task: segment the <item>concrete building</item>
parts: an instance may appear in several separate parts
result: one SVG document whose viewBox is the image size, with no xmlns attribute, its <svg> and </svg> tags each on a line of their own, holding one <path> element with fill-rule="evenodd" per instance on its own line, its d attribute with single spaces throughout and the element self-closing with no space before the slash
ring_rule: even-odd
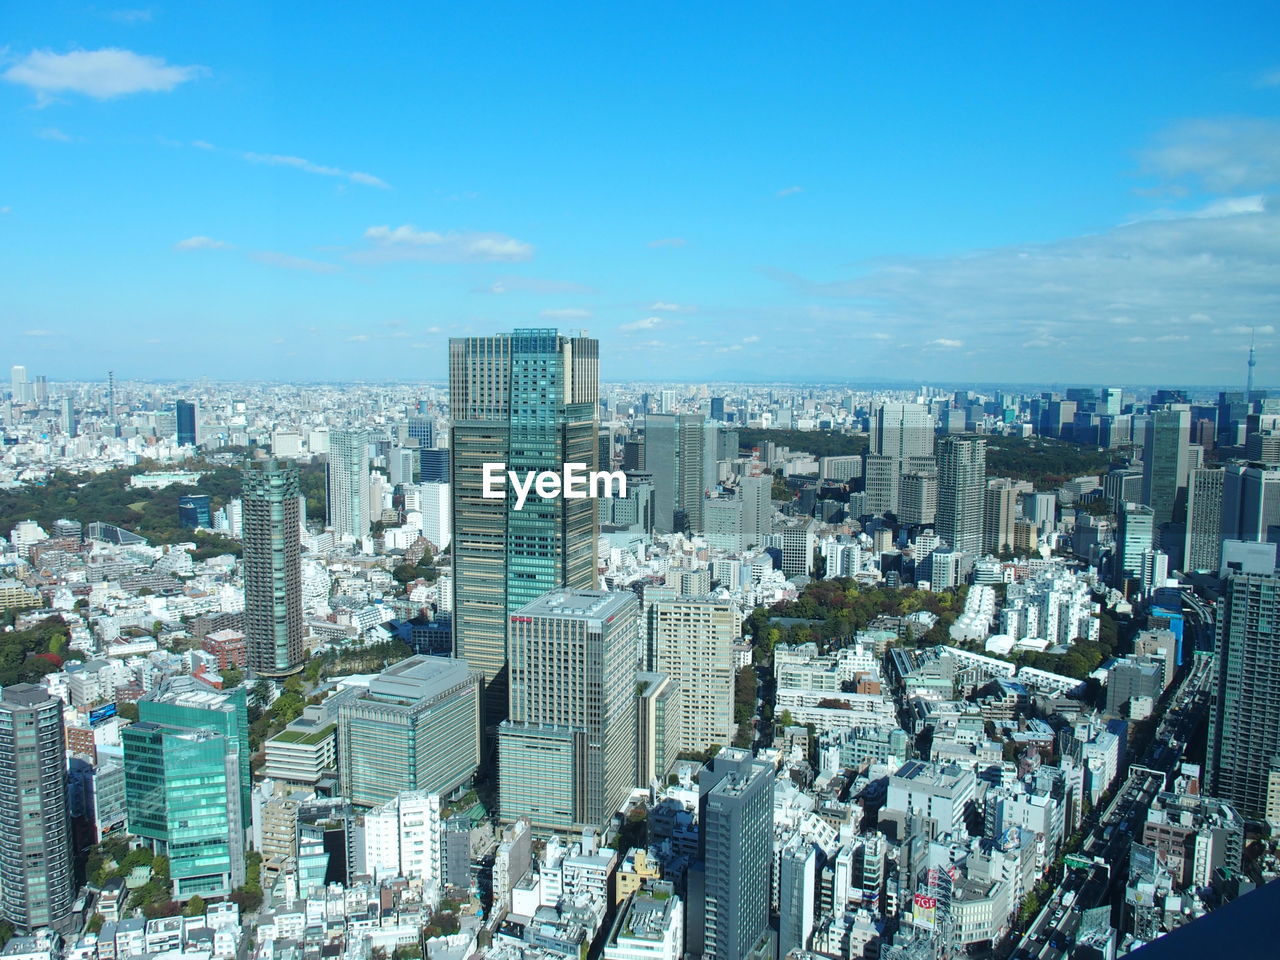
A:
<svg viewBox="0 0 1280 960">
<path fill-rule="evenodd" d="M 67 795 L 66 754 L 62 719 L 63 703 L 42 687 L 21 683 L 5 687 L 0 695 L 0 917 L 23 933 L 46 927 L 69 933 L 75 889 Z"/>
<path fill-rule="evenodd" d="M 364 870 L 378 882 L 401 877 L 420 886 L 434 882 L 440 886 L 444 884 L 444 841 L 445 825 L 442 815 L 443 803 L 440 794 L 426 791 L 413 791 L 400 794 L 364 815 Z"/>
<path fill-rule="evenodd" d="M 303 613 L 302 609 L 300 484 L 297 470 L 272 459 L 259 466 L 249 464 L 242 473 L 243 574 L 245 595 L 245 627 L 248 667 L 263 677 L 284 677 L 303 668 Z"/>
<path fill-rule="evenodd" d="M 745 960 L 758 947 L 769 925 L 772 849 L 772 770 L 767 764 L 754 760 L 748 751 L 725 748 L 699 774 L 699 855 L 688 876 L 690 911 L 686 952 L 706 960 Z"/>
<path fill-rule="evenodd" d="M 976 787 L 973 770 L 953 764 L 936 764 L 919 760 L 911 760 L 906 763 L 890 778 L 885 810 L 922 818 L 928 824 L 931 836 L 951 835 L 961 837 L 965 836 L 964 819 L 968 806 L 973 801 Z"/>
<path fill-rule="evenodd" d="M 733 646 L 741 633 L 736 607 L 729 602 L 672 595 L 655 600 L 649 607 L 647 668 L 666 674 L 678 685 L 681 700 L 680 751 L 700 753 L 717 744 L 723 746 L 730 743 L 736 729 L 733 716 L 734 675 Z"/>
<path fill-rule="evenodd" d="M 656 782 L 663 782 L 668 772 L 674 764 L 680 749 L 681 713 L 681 698 L 678 683 L 663 673 L 643 671 L 636 673 L 637 739 L 637 771 L 636 784 L 641 786 Z"/>
<path fill-rule="evenodd" d="M 618 911 L 602 951 L 604 960 L 680 960 L 683 954 L 684 930 L 684 904 L 675 894 L 671 883 L 651 882 L 648 890 L 640 890 L 630 895 Z"/>
<path fill-rule="evenodd" d="M 341 704 L 338 713 L 338 741 L 339 775 L 342 792 L 353 803 L 364 806 L 382 805 L 403 792 L 426 791 L 446 795 L 470 781 L 480 760 L 480 676 L 463 660 L 419 655 L 399 662 L 374 678 L 359 695 Z"/>
<path fill-rule="evenodd" d="M 938 470 L 939 482 L 936 527 L 938 535 L 954 549 L 979 556 L 983 546 L 984 498 L 986 479 L 985 439 L 977 436 L 948 436 L 941 441 L 938 454 Z"/>
<path fill-rule="evenodd" d="M 512 615 L 510 657 L 510 719 L 499 727 L 500 811 L 507 823 L 523 818 L 540 830 L 576 831 L 588 826 L 601 828 L 624 803 L 636 781 L 636 671 L 639 659 L 639 601 L 633 593 L 560 589 L 522 607 Z M 562 759 L 562 769 L 552 772 L 529 764 L 531 753 L 550 741 L 559 745 L 554 754 Z"/>
</svg>

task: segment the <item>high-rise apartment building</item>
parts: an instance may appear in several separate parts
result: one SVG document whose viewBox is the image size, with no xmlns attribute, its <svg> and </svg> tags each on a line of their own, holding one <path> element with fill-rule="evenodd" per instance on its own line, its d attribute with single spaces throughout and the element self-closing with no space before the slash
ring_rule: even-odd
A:
<svg viewBox="0 0 1280 960">
<path fill-rule="evenodd" d="M 1265 819 L 1274 828 L 1280 825 L 1280 674 L 1275 667 L 1280 658 L 1280 578 L 1274 574 L 1237 574 L 1229 578 L 1223 591 L 1217 628 L 1215 685 L 1210 707 L 1207 759 L 1208 793 L 1231 802 L 1245 818 Z"/>
<path fill-rule="evenodd" d="M 248 464 L 242 474 L 242 531 L 246 634 L 249 667 L 256 673 L 268 677 L 286 676 L 301 670 L 304 653 L 300 554 L 301 492 L 297 470 L 272 459 L 258 465 Z"/>
<path fill-rule="evenodd" d="M 360 806 L 380 806 L 404 791 L 426 791 L 445 795 L 470 781 L 480 760 L 480 677 L 464 660 L 418 655 L 397 663 L 374 678 L 358 696 L 340 704 L 338 715 L 338 744 L 339 778 L 343 795 Z"/>
<path fill-rule="evenodd" d="M 175 436 L 177 444 L 181 446 L 195 446 L 197 442 L 197 407 L 195 403 L 185 400 L 178 400 L 175 404 L 175 417 L 176 431 Z"/>
<path fill-rule="evenodd" d="M 60 402 L 61 415 L 60 420 L 62 431 L 68 437 L 74 437 L 78 435 L 78 424 L 73 399 L 69 396 L 63 396 Z"/>
<path fill-rule="evenodd" d="M 1186 533 L 1183 557 L 1183 569 L 1190 571 L 1213 571 L 1219 568 L 1222 537 L 1221 527 L 1224 484 L 1224 470 L 1220 468 L 1199 468 L 1191 471 L 1189 476 Z"/>
<path fill-rule="evenodd" d="M 19 931 L 28 932 L 44 926 L 67 932 L 73 918 L 72 909 L 75 891 L 67 794 L 66 756 L 63 722 L 63 702 L 38 685 L 20 683 L 5 687 L 0 695 L 0 916 Z"/>
<path fill-rule="evenodd" d="M 509 640 L 510 718 L 498 728 L 500 812 L 506 822 L 526 818 L 540 830 L 571 831 L 587 826 L 602 827 L 624 803 L 636 781 L 636 672 L 640 664 L 639 603 L 634 593 L 557 589 L 513 613 Z M 559 744 L 559 749 L 548 751 L 548 742 Z"/>
<path fill-rule="evenodd" d="M 562 336 L 553 329 L 519 329 L 510 334 L 450 340 L 451 449 L 455 651 L 485 677 L 485 729 L 493 729 L 507 714 L 507 652 L 509 615 L 558 586 L 592 590 L 597 584 L 597 508 L 594 500 L 530 497 L 518 511 L 511 487 L 505 500 L 483 498 L 484 464 L 497 462 L 517 472 L 562 470 L 565 463 L 584 463 L 588 471 L 596 469 L 598 418 L 598 342 L 591 338 Z"/>
<path fill-rule="evenodd" d="M 983 551 L 997 555 L 1013 549 L 1019 487 L 1015 482 L 1006 478 L 988 480 L 984 496 Z"/>
<path fill-rule="evenodd" d="M 731 742 L 736 728 L 733 715 L 734 671 L 733 646 L 741 631 L 735 607 L 728 601 L 676 596 L 673 589 L 647 591 L 646 598 L 655 597 L 648 609 L 648 669 L 664 673 L 679 685 L 681 701 L 680 751 L 700 753 L 715 745 L 725 746 Z"/>
<path fill-rule="evenodd" d="M 768 927 L 773 853 L 772 804 L 772 769 L 743 749 L 725 748 L 699 774 L 699 859 L 690 869 L 688 881 L 690 907 L 686 953 L 707 960 L 744 960 L 758 947 Z"/>
<path fill-rule="evenodd" d="M 32 399 L 32 387 L 29 381 L 27 369 L 24 365 L 13 365 L 11 369 L 11 398 L 14 404 L 26 404 Z"/>
<path fill-rule="evenodd" d="M 702 531 L 702 504 L 705 488 L 705 454 L 706 436 L 703 417 L 699 414 L 662 414 L 649 414 L 645 421 L 645 467 L 653 478 L 655 493 L 655 533 Z"/>
<path fill-rule="evenodd" d="M 938 500 L 935 525 L 938 535 L 954 549 L 972 554 L 979 554 L 983 546 L 984 500 L 986 486 L 986 468 L 985 439 L 977 436 L 947 436 L 940 442 L 938 454 Z"/>
<path fill-rule="evenodd" d="M 365 430 L 359 429 L 331 430 L 327 470 L 327 523 L 333 528 L 335 537 L 359 540 L 369 534 L 373 512 L 370 499 L 369 435 Z"/>
</svg>

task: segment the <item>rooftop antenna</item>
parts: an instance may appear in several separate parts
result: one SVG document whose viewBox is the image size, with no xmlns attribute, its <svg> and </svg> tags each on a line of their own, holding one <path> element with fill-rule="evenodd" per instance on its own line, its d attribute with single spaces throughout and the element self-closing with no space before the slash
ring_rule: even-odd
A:
<svg viewBox="0 0 1280 960">
<path fill-rule="evenodd" d="M 1256 365 L 1256 351 L 1255 347 L 1256 329 L 1251 327 L 1251 341 L 1247 365 L 1248 369 L 1247 375 L 1246 396 L 1246 402 L 1250 401 L 1254 388 L 1254 369 Z"/>
</svg>

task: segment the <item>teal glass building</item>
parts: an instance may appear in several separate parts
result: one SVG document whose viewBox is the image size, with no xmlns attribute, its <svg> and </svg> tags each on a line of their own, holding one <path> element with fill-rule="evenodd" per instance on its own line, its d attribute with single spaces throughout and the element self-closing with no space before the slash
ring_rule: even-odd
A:
<svg viewBox="0 0 1280 960">
<path fill-rule="evenodd" d="M 139 721 L 122 730 L 129 829 L 155 852 L 168 857 L 175 899 L 226 895 L 245 881 L 244 851 L 251 789 L 246 695 L 243 687 L 220 693 L 190 677 L 173 678 L 138 703 Z"/>
</svg>

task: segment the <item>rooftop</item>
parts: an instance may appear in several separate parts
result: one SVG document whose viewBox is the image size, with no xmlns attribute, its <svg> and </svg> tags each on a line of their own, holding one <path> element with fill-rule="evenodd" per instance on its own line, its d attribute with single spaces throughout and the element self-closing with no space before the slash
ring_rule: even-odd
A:
<svg viewBox="0 0 1280 960">
<path fill-rule="evenodd" d="M 582 619 L 604 623 L 634 605 L 634 594 L 629 592 L 616 592 L 593 590 L 566 589 L 555 590 L 525 605 L 513 614 L 512 618 L 523 617 Z"/>
</svg>

